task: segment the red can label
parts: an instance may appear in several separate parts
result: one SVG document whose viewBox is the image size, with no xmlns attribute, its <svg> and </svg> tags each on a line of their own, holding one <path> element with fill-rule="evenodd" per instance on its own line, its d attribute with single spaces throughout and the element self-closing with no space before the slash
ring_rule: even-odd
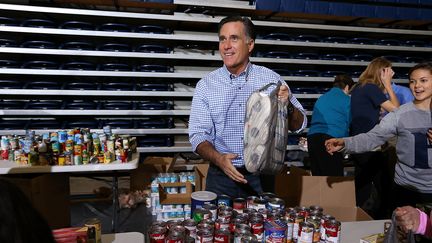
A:
<svg viewBox="0 0 432 243">
<path fill-rule="evenodd" d="M 244 211 L 242 210 L 246 208 L 246 200 L 243 198 L 237 198 L 233 200 L 233 209 L 239 213 L 241 213 Z"/>
<path fill-rule="evenodd" d="M 214 242 L 225 243 L 229 243 L 230 241 L 230 234 L 228 230 L 219 230 L 215 232 L 214 241 Z"/>
<path fill-rule="evenodd" d="M 337 243 L 339 242 L 340 230 L 340 222 L 336 220 L 331 220 L 326 222 L 325 227 L 326 242 L 331 243 Z"/>
<path fill-rule="evenodd" d="M 252 232 L 257 238 L 257 240 L 262 241 L 262 240 L 264 236 L 264 226 L 262 222 L 253 222 L 255 223 L 251 223 Z"/>
<path fill-rule="evenodd" d="M 166 238 L 165 234 L 157 233 L 150 233 L 150 243 L 164 243 Z"/>
</svg>

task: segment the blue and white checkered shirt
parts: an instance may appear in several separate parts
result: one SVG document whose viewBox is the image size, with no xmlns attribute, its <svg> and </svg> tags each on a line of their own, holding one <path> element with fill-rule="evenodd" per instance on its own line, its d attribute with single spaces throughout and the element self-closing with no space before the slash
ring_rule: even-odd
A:
<svg viewBox="0 0 432 243">
<path fill-rule="evenodd" d="M 246 69 L 240 75 L 236 76 L 230 73 L 225 66 L 222 67 L 210 73 L 201 79 L 197 84 L 193 98 L 189 123 L 189 137 L 194 153 L 200 143 L 207 141 L 214 145 L 215 149 L 220 153 L 224 154 L 229 153 L 237 154 L 238 156 L 233 162 L 234 167 L 240 167 L 244 165 L 243 152 L 244 121 L 247 101 L 251 94 L 265 85 L 269 83 L 276 83 L 280 81 L 284 84 L 286 84 L 278 74 L 268 68 L 249 63 Z M 303 108 L 296 98 L 292 95 L 290 100 L 293 105 L 303 113 L 304 119 L 301 130 L 305 128 L 307 124 L 307 120 L 305 112 Z"/>
</svg>

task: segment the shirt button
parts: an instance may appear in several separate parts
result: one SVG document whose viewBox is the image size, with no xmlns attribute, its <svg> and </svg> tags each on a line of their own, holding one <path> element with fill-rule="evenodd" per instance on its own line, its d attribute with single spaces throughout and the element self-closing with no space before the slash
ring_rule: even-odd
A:
<svg viewBox="0 0 432 243">
<path fill-rule="evenodd" d="M 239 104 L 240 108 L 242 105 L 243 104 Z"/>
<path fill-rule="evenodd" d="M 239 123 L 243 123 L 242 119 L 241 121 L 240 119 Z"/>
<path fill-rule="evenodd" d="M 241 90 L 241 87 L 238 87 L 239 90 Z"/>
</svg>

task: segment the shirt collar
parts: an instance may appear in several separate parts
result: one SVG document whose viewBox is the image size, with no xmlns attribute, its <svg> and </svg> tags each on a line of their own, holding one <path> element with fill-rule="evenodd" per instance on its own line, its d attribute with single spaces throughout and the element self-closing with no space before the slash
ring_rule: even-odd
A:
<svg viewBox="0 0 432 243">
<path fill-rule="evenodd" d="M 241 76 L 244 75 L 246 76 L 246 81 L 252 68 L 252 66 L 251 62 L 249 62 L 244 71 L 242 71 L 239 75 L 231 74 L 225 65 L 223 65 L 223 70 L 225 74 L 229 79 L 233 79 Z"/>
</svg>

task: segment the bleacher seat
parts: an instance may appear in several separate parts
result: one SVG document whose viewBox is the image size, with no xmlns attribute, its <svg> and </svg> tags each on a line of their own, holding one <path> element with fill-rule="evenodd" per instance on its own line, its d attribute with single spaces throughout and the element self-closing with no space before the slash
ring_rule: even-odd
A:
<svg viewBox="0 0 432 243">
<path fill-rule="evenodd" d="M 52 21 L 43 19 L 29 19 L 22 22 L 22 26 L 27 27 L 44 28 L 57 28 L 57 24 Z"/>
<path fill-rule="evenodd" d="M 393 39 L 381 39 L 377 41 L 376 40 L 376 44 L 380 45 L 393 46 L 400 46 L 401 44 L 399 40 Z"/>
<path fill-rule="evenodd" d="M 45 89 L 47 90 L 54 89 L 52 90 L 61 89 L 61 85 L 59 82 L 55 81 L 31 81 L 27 83 L 25 87 L 27 89 Z"/>
<path fill-rule="evenodd" d="M 170 110 L 172 109 L 172 105 L 171 104 L 167 102 L 151 101 L 141 101 L 137 103 L 137 107 L 135 107 L 139 110 Z"/>
<path fill-rule="evenodd" d="M 142 91 L 171 91 L 173 90 L 172 85 L 168 84 L 164 84 L 148 83 L 141 83 L 137 86 L 137 90 L 138 89 Z"/>
<path fill-rule="evenodd" d="M 349 39 L 349 43 L 355 44 L 368 45 L 373 45 L 375 44 L 375 40 L 369 38 L 361 37 L 356 37 Z"/>
<path fill-rule="evenodd" d="M 287 52 L 281 51 L 270 51 L 263 53 L 263 57 L 268 58 L 291 58 L 291 54 Z"/>
<path fill-rule="evenodd" d="M 7 17 L 0 17 L 0 26 L 18 26 L 19 24 L 19 23 L 16 19 Z"/>
<path fill-rule="evenodd" d="M 347 38 L 343 37 L 333 36 L 329 36 L 327 37 L 321 38 L 321 41 L 327 43 L 346 43 L 348 42 Z"/>
<path fill-rule="evenodd" d="M 298 35 L 294 37 L 295 42 L 296 41 L 309 42 L 320 42 L 320 37 L 316 35 L 308 35 L 300 34 L 302 35 Z"/>
<path fill-rule="evenodd" d="M 345 55 L 341 54 L 327 53 L 329 54 L 324 54 L 320 56 L 320 59 L 325 60 L 342 61 L 347 60 L 347 57 Z"/>
<path fill-rule="evenodd" d="M 15 40 L 9 39 L 0 39 L 0 47 L 17 47 L 18 45 L 18 44 Z"/>
<path fill-rule="evenodd" d="M 293 76 L 297 76 L 312 77 L 316 77 L 320 76 L 320 73 L 318 71 L 314 70 L 299 70 L 292 72 Z"/>
<path fill-rule="evenodd" d="M 101 51 L 106 51 L 123 52 L 127 52 L 131 51 L 131 47 L 127 44 L 117 43 L 107 43 L 102 45 L 97 48 Z"/>
<path fill-rule="evenodd" d="M 73 101 L 67 101 L 64 108 L 66 109 L 79 110 L 93 110 L 98 109 L 98 103 L 97 103 L 93 101 L 89 101 L 75 100 Z"/>
<path fill-rule="evenodd" d="M 169 53 L 172 51 L 171 48 L 168 47 L 163 45 L 153 45 L 143 44 L 145 45 L 140 45 L 134 50 L 138 52 L 149 53 Z"/>
<path fill-rule="evenodd" d="M 101 86 L 101 90 L 111 90 L 126 91 L 130 91 L 134 90 L 134 84 L 126 82 L 112 82 L 108 83 L 102 83 Z"/>
<path fill-rule="evenodd" d="M 96 29 L 94 25 L 88 22 L 78 21 L 69 21 L 65 22 L 59 27 L 64 29 L 81 30 L 94 30 Z"/>
<path fill-rule="evenodd" d="M 77 50 L 95 50 L 95 45 L 89 42 L 81 41 L 70 41 L 72 42 L 67 42 L 60 45 L 61 50 L 62 49 Z"/>
<path fill-rule="evenodd" d="M 28 101 L 26 107 L 24 108 L 29 109 L 61 109 L 63 104 L 63 102 L 61 101 L 49 100 L 51 101 Z"/>
<path fill-rule="evenodd" d="M 285 33 L 280 33 L 281 32 L 277 33 L 271 33 L 261 36 L 260 38 L 264 39 L 275 40 L 288 41 L 292 40 L 292 38 L 289 34 Z"/>
<path fill-rule="evenodd" d="M 405 40 L 407 41 L 403 42 L 403 45 L 407 46 L 418 47 L 422 47 L 426 46 L 426 45 L 425 41 L 419 40 Z"/>
<path fill-rule="evenodd" d="M 169 147 L 174 145 L 174 139 L 172 135 L 156 135 L 158 136 L 152 135 L 145 135 L 137 137 L 138 143 L 138 147 L 142 147 L 167 146 Z"/>
<path fill-rule="evenodd" d="M 132 110 L 134 107 L 132 102 L 128 101 L 104 101 L 106 102 L 102 102 L 102 104 L 101 108 L 107 110 Z"/>
<path fill-rule="evenodd" d="M 26 129 L 28 121 L 24 120 L 0 120 L 0 130 L 9 130 L 22 129 Z"/>
<path fill-rule="evenodd" d="M 136 121 L 136 128 L 143 129 L 147 129 L 166 128 L 173 128 L 174 126 L 174 120 L 171 118 L 141 118 L 141 119 Z"/>
<path fill-rule="evenodd" d="M 137 71 L 146 72 L 173 72 L 173 68 L 168 66 L 162 65 L 148 64 L 144 64 L 142 65 L 138 65 L 137 67 Z"/>
<path fill-rule="evenodd" d="M 170 34 L 173 32 L 168 28 L 166 28 L 162 26 L 154 25 L 142 25 L 135 28 L 135 32 L 141 33 L 145 33 L 162 34 Z"/>
<path fill-rule="evenodd" d="M 336 76 L 341 74 L 345 74 L 347 72 L 341 71 L 328 70 L 326 71 L 321 72 L 321 76 L 324 77 L 336 77 Z"/>
<path fill-rule="evenodd" d="M 101 25 L 100 25 L 98 29 L 99 31 L 103 31 L 120 32 L 131 32 L 132 30 L 130 26 L 125 24 L 117 23 L 105 23 Z"/>
<path fill-rule="evenodd" d="M 20 66 L 20 65 L 17 61 L 11 60 L 0 60 L 0 68 L 19 68 Z"/>
<path fill-rule="evenodd" d="M 64 87 L 65 90 L 97 90 L 99 87 L 100 86 L 96 83 L 92 82 L 69 82 L 65 84 Z"/>
<path fill-rule="evenodd" d="M 60 129 L 62 126 L 61 122 L 60 122 L 56 120 L 30 120 L 27 127 L 29 129 Z"/>
<path fill-rule="evenodd" d="M 298 59 L 309 59 L 318 60 L 319 58 L 319 54 L 315 53 L 309 53 L 299 52 L 301 53 L 297 53 L 293 55 L 293 58 Z"/>
<path fill-rule="evenodd" d="M 59 68 L 59 64 L 58 63 L 53 61 L 36 60 L 34 61 L 30 61 L 23 63 L 22 68 L 29 69 L 57 69 Z"/>
<path fill-rule="evenodd" d="M 0 87 L 3 89 L 20 89 L 24 86 L 23 85 L 21 82 L 14 80 L 0 80 Z"/>
<path fill-rule="evenodd" d="M 34 40 L 30 41 L 27 41 L 23 43 L 22 42 L 22 47 L 27 48 L 32 48 L 49 49 L 53 49 L 57 48 L 57 46 L 54 42 L 50 41 L 40 40 Z"/>
<path fill-rule="evenodd" d="M 356 53 L 352 54 L 349 58 L 349 60 L 354 61 L 361 61 L 368 62 L 372 60 L 374 58 L 373 55 L 361 53 Z"/>
<path fill-rule="evenodd" d="M 401 57 L 394 55 L 384 55 L 383 57 L 390 61 L 390 62 L 395 63 L 402 62 L 402 61 Z"/>
<path fill-rule="evenodd" d="M 72 62 L 64 63 L 61 67 L 61 69 L 68 70 L 96 70 L 96 65 L 94 64 L 93 63 L 80 61 L 81 62 L 74 61 L 76 62 Z"/>
<path fill-rule="evenodd" d="M 22 109 L 24 108 L 26 103 L 25 101 L 13 100 L 0 100 L 0 109 Z"/>
<path fill-rule="evenodd" d="M 95 129 L 103 127 L 99 125 L 99 121 L 85 118 L 87 119 L 83 120 L 70 120 L 65 122 L 64 127 L 66 129 L 80 128 L 84 128 Z"/>
<path fill-rule="evenodd" d="M 132 120 L 125 120 L 119 119 L 116 119 L 112 120 L 104 120 L 103 122 L 104 126 L 110 126 L 112 130 L 113 129 L 131 129 L 135 128 L 134 125 L 134 121 Z"/>
<path fill-rule="evenodd" d="M 291 72 L 289 70 L 285 69 L 273 69 L 273 71 L 277 73 L 281 76 L 291 76 Z"/>
<path fill-rule="evenodd" d="M 132 71 L 133 69 L 130 65 L 123 63 L 105 63 L 100 65 L 99 69 L 103 71 Z"/>
</svg>

